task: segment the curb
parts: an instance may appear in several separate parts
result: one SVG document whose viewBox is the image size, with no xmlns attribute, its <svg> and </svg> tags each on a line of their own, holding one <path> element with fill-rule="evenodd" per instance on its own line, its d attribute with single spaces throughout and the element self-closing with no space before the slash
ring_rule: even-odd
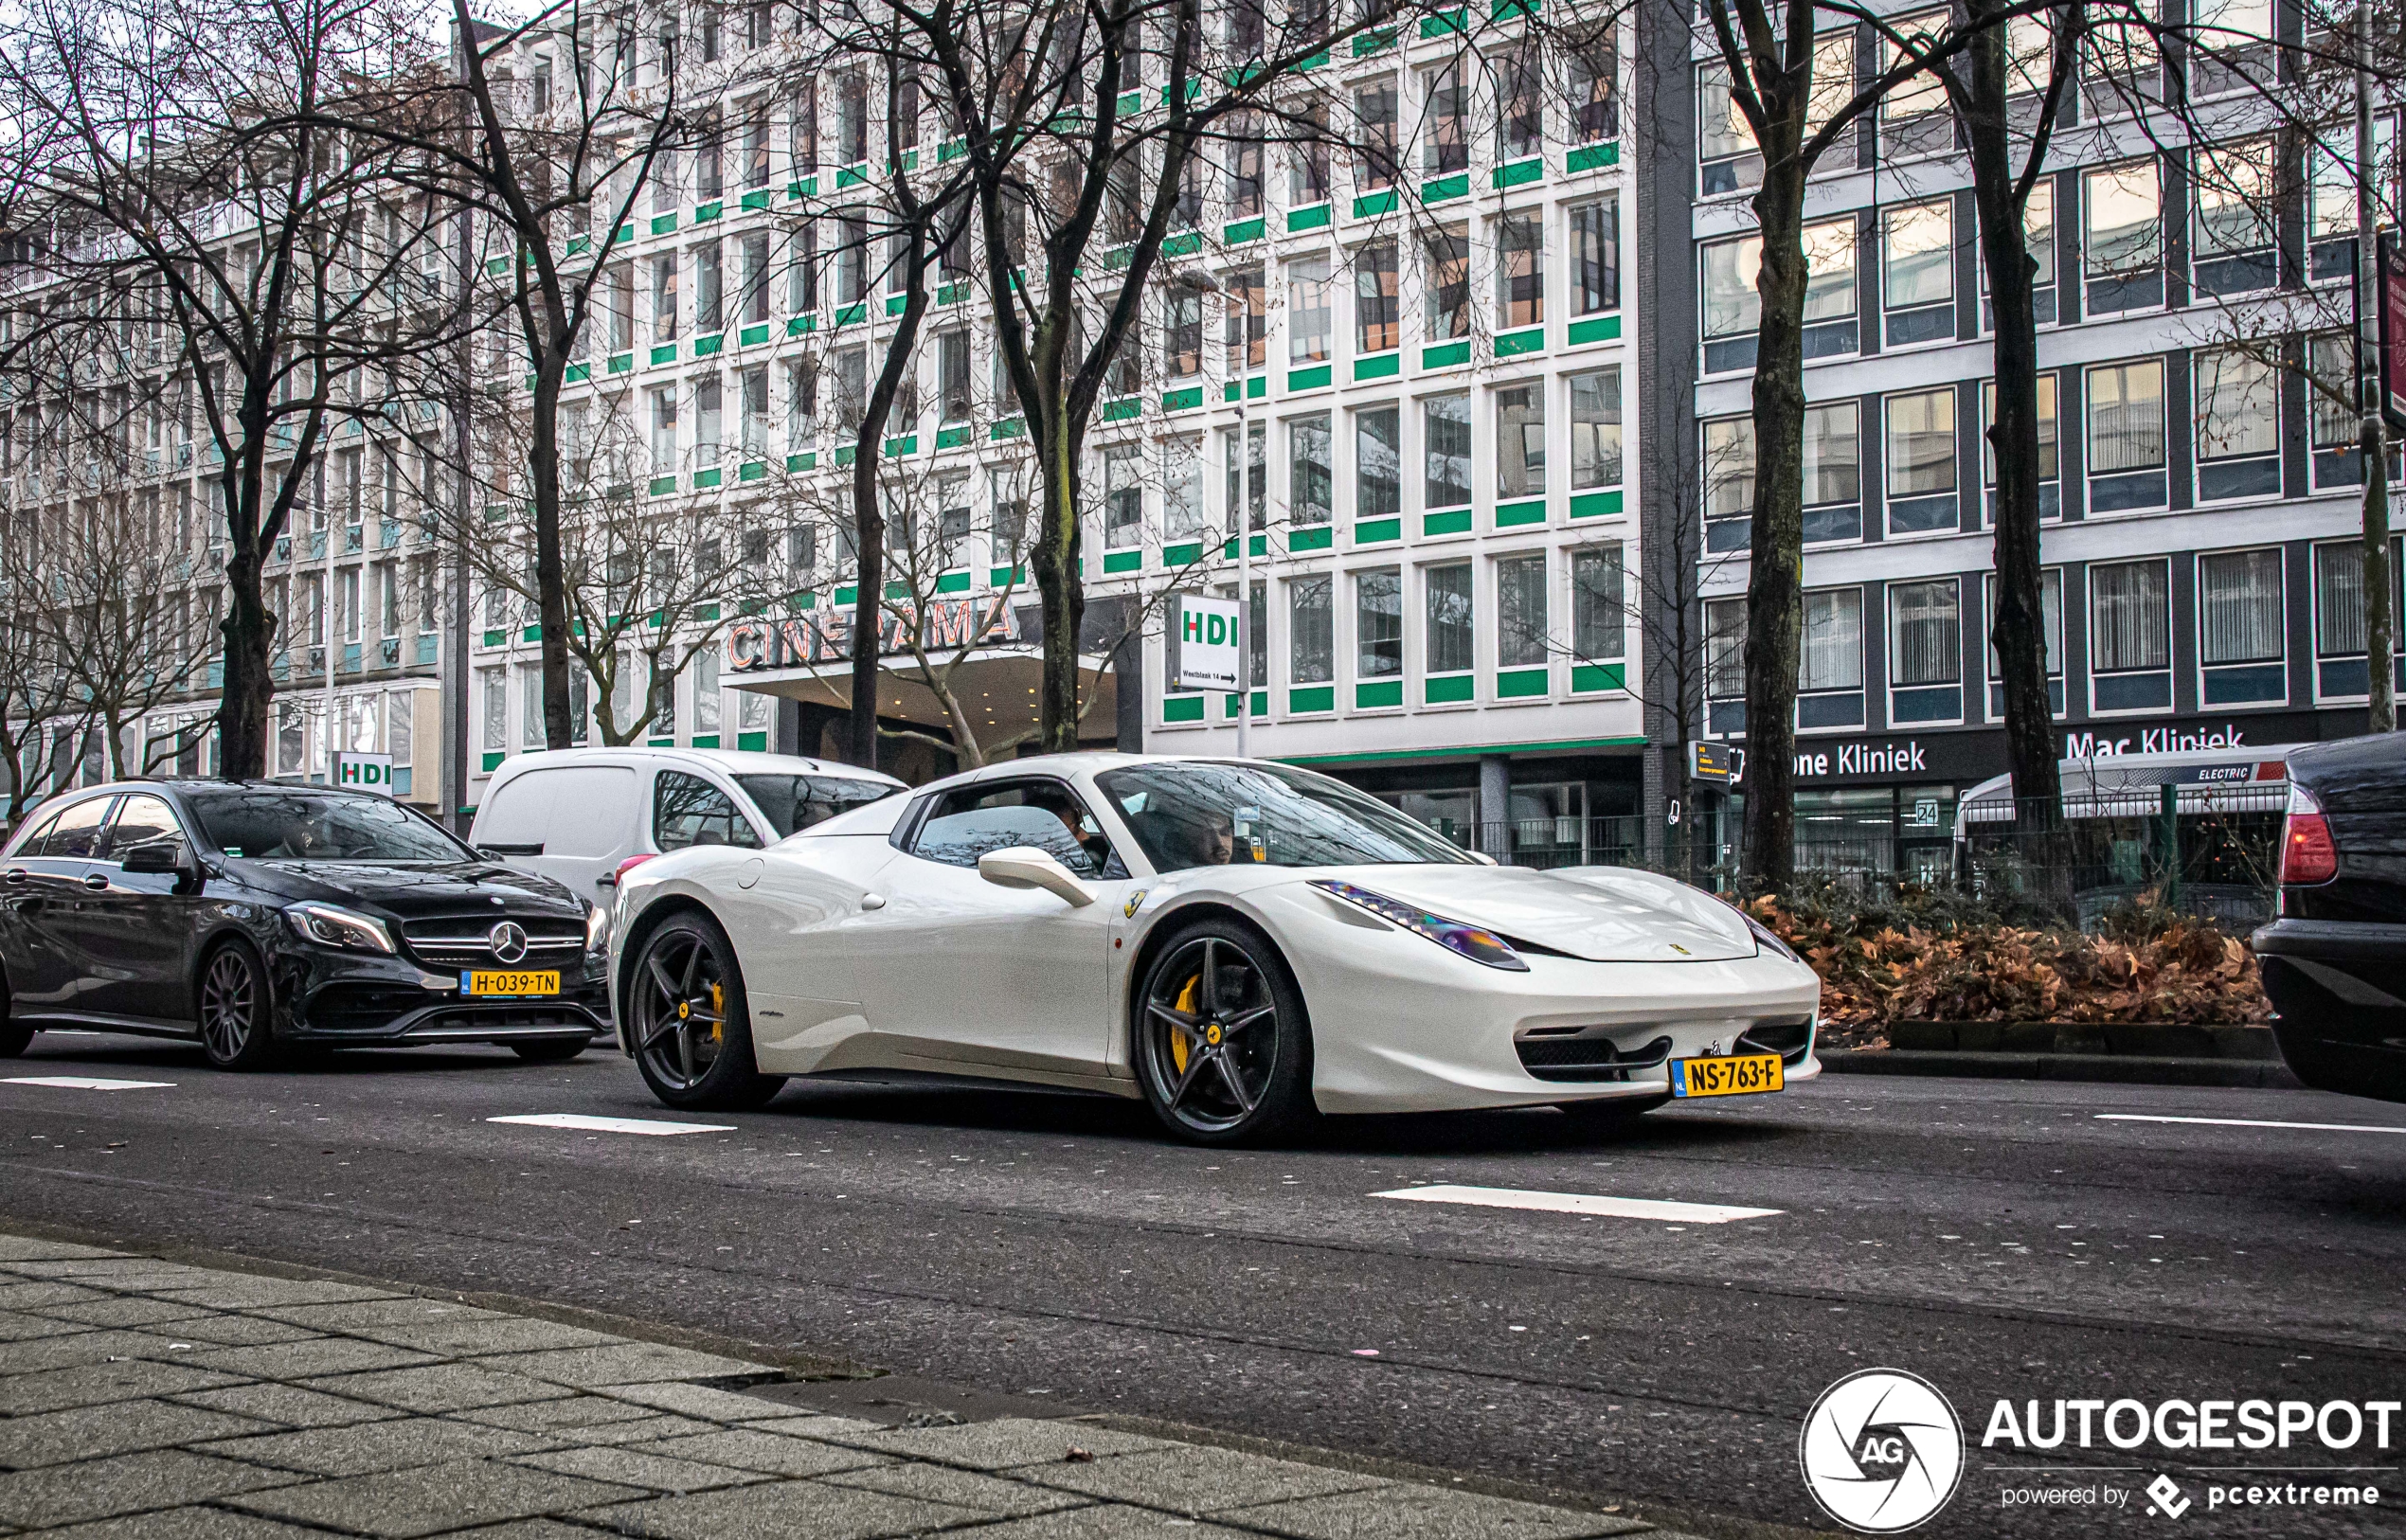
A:
<svg viewBox="0 0 2406 1540">
<path fill-rule="evenodd" d="M 1822 1067 L 1833 1073 L 2114 1083 L 2299 1089 L 2303 1083 L 2280 1062 L 2191 1057 L 2064 1053 L 1850 1049 L 1821 1051 Z"/>
</svg>

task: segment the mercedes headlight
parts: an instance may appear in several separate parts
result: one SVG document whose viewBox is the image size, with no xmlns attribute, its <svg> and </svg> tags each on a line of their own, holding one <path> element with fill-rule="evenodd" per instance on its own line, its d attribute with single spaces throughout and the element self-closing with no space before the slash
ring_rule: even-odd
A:
<svg viewBox="0 0 2406 1540">
<path fill-rule="evenodd" d="M 395 954 L 397 950 L 386 924 L 380 919 L 331 904 L 309 902 L 289 905 L 283 912 L 292 926 L 304 940 L 333 948 Z"/>
<path fill-rule="evenodd" d="M 611 928 L 610 911 L 602 906 L 587 904 L 585 918 L 585 949 L 589 952 L 601 950 L 606 945 Z"/>
<path fill-rule="evenodd" d="M 1526 963 L 1504 940 L 1487 930 L 1426 911 L 1341 880 L 1314 880 L 1310 885 L 1481 965 L 1511 971 L 1530 971 Z"/>
</svg>

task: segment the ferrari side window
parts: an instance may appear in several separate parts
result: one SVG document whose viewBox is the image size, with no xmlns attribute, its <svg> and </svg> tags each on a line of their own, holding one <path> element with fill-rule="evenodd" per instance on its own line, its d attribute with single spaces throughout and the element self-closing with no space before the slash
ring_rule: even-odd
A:
<svg viewBox="0 0 2406 1540">
<path fill-rule="evenodd" d="M 982 855 L 998 850 L 1030 847 L 1047 851 L 1077 876 L 1112 879 L 1127 874 L 1099 825 L 1073 792 L 1057 782 L 1036 781 L 970 787 L 944 796 L 930 811 L 912 844 L 910 853 L 931 861 L 974 868 Z"/>
<path fill-rule="evenodd" d="M 664 853 L 696 845 L 728 845 L 758 849 L 760 841 L 748 821 L 725 793 L 702 778 L 673 770 L 661 770 L 656 777 L 654 804 L 654 841 Z"/>
</svg>

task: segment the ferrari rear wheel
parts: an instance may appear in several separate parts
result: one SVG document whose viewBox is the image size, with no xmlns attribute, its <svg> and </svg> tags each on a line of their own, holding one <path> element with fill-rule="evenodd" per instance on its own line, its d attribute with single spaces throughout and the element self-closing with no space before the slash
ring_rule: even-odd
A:
<svg viewBox="0 0 2406 1540">
<path fill-rule="evenodd" d="M 701 915 L 682 914 L 670 919 L 646 939 L 634 963 L 627 994 L 638 1070 L 658 1100 L 669 1106 L 691 1109 L 733 1109 L 760 1106 L 776 1095 L 784 1079 L 757 1072 L 744 986 L 731 944 L 716 925 Z"/>
<path fill-rule="evenodd" d="M 1231 920 L 1205 919 L 1183 927 L 1165 941 L 1140 986 L 1134 1048 L 1140 1084 L 1155 1113 L 1174 1134 L 1202 1144 L 1230 1144 L 1264 1137 L 1300 1122 L 1312 1114 L 1310 1032 L 1301 994 L 1276 948 L 1255 928 Z"/>
</svg>

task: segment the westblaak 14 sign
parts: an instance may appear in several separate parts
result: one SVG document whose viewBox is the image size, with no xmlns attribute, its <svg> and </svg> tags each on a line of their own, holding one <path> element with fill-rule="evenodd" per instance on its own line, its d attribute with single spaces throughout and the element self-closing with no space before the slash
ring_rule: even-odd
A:
<svg viewBox="0 0 2406 1540">
<path fill-rule="evenodd" d="M 812 611 L 781 618 L 761 617 L 738 620 L 727 632 L 727 667 L 737 673 L 829 665 L 850 658 L 856 610 Z M 1023 637 L 1015 611 L 998 598 L 942 600 L 921 607 L 907 601 L 891 604 L 880 611 L 880 654 L 907 654 L 914 630 L 925 648 L 948 652 L 963 648 L 1017 643 Z"/>
</svg>

